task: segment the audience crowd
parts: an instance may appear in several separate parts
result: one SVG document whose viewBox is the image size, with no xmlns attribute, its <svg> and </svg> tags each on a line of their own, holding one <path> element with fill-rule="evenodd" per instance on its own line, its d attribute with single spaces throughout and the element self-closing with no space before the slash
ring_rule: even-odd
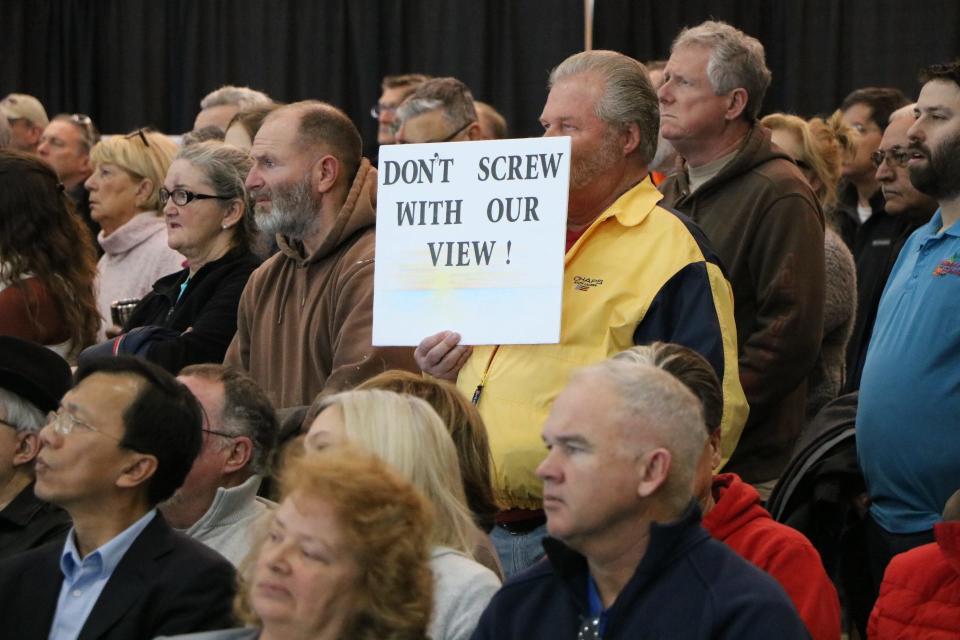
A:
<svg viewBox="0 0 960 640">
<path fill-rule="evenodd" d="M 15 92 L 0 101 L 0 611 L 10 637 L 28 639 L 342 639 L 945 638 L 960 634 L 960 448 L 948 427 L 960 412 L 960 333 L 949 328 L 960 302 L 960 60 L 920 69 L 915 99 L 891 87 L 859 87 L 829 114 L 761 113 L 771 77 L 763 44 L 729 24 L 710 20 L 676 34 L 668 59 L 645 64 L 614 51 L 587 51 L 556 62 L 540 118 L 545 135 L 571 138 L 560 340 L 557 344 L 467 345 L 453 326 L 407 348 L 372 345 L 377 186 L 376 150 L 365 155 L 357 125 L 337 106 L 311 99 L 284 105 L 249 87 L 221 86 L 202 99 L 192 131 L 178 139 L 148 128 L 103 137 L 89 115 L 47 112 L 37 97 Z M 410 73 L 385 77 L 375 107 L 379 145 L 508 139 L 507 120 L 458 79 Z M 842 404 L 855 424 L 856 495 L 813 495 L 787 506 L 810 515 L 784 524 L 764 504 L 831 466 L 831 443 L 799 471 L 791 462 L 823 416 Z M 603 283 L 588 296 L 573 294 L 584 272 Z M 820 500 L 845 501 L 844 509 L 822 510 Z M 826 549 L 822 530 L 840 532 Z"/>
</svg>

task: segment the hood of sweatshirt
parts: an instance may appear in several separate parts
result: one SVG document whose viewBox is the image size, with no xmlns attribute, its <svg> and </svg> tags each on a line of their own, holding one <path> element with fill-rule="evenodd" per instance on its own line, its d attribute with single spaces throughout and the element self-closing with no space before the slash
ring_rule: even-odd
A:
<svg viewBox="0 0 960 640">
<path fill-rule="evenodd" d="M 716 505 L 703 517 L 703 526 L 717 539 L 724 540 L 756 519 L 768 519 L 772 516 L 761 506 L 760 496 L 754 488 L 742 480 L 737 474 L 717 474 L 713 479 L 711 488 Z"/>
<path fill-rule="evenodd" d="M 365 157 L 361 163 L 344 203 L 333 217 L 321 217 L 316 221 L 318 234 L 325 239 L 312 254 L 306 255 L 303 243 L 278 234 L 277 239 L 279 250 L 300 267 L 319 261 L 331 254 L 352 238 L 357 232 L 375 225 L 376 214 L 377 171 Z"/>
</svg>

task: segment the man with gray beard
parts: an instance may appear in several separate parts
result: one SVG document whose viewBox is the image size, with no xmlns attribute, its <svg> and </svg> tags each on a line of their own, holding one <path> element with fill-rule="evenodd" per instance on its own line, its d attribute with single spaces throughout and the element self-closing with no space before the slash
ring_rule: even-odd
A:
<svg viewBox="0 0 960 640">
<path fill-rule="evenodd" d="M 373 284 L 376 171 L 361 154 L 361 137 L 345 113 L 326 103 L 310 101 L 283 106 L 267 116 L 250 149 L 255 164 L 245 182 L 255 203 L 256 222 L 264 232 L 275 235 L 280 250 L 252 274 L 239 303 L 237 333 L 226 354 L 225 363 L 244 370 L 261 386 L 278 409 L 310 404 L 318 393 L 348 389 L 386 369 L 415 369 L 411 348 L 374 348 L 371 344 Z"/>
</svg>

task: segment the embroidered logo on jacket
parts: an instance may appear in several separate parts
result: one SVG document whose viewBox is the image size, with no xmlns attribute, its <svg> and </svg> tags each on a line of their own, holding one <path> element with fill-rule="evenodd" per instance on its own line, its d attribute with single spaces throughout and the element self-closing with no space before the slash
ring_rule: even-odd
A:
<svg viewBox="0 0 960 640">
<path fill-rule="evenodd" d="M 941 261 L 933 271 L 933 275 L 938 277 L 948 275 L 960 276 L 960 254 L 955 253 L 954 255 Z"/>
<path fill-rule="evenodd" d="M 574 276 L 573 282 L 576 290 L 583 291 L 588 291 L 590 288 L 597 287 L 603 284 L 603 279 L 599 278 L 591 278 L 580 276 Z"/>
</svg>

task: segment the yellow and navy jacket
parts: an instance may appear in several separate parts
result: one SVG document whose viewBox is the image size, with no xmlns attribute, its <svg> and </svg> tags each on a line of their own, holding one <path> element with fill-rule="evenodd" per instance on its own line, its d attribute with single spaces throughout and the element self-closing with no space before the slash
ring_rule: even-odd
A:
<svg viewBox="0 0 960 640">
<path fill-rule="evenodd" d="M 719 262 L 699 228 L 681 214 L 658 206 L 661 196 L 648 177 L 617 200 L 592 223 L 565 256 L 560 340 L 559 344 L 478 346 L 459 373 L 458 386 L 469 399 L 482 383 L 478 406 L 487 428 L 494 461 L 496 497 L 502 508 L 541 509 L 542 483 L 534 473 L 546 452 L 539 433 L 553 402 L 575 369 L 598 362 L 634 345 L 662 341 L 678 343 L 696 350 L 713 365 L 723 386 L 722 455 L 724 465 L 733 452 L 747 416 L 747 404 L 739 380 L 732 291 Z"/>
</svg>

